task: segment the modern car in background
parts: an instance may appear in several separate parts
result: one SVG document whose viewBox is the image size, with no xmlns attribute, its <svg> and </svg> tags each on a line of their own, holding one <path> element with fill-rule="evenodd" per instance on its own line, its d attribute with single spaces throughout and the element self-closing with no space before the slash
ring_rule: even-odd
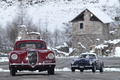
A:
<svg viewBox="0 0 120 80">
<path fill-rule="evenodd" d="M 75 72 L 76 69 L 80 70 L 82 73 L 84 70 L 91 69 L 92 69 L 92 72 L 96 72 L 96 70 L 100 70 L 98 71 L 103 72 L 104 62 L 101 62 L 103 61 L 99 59 L 95 53 L 82 53 L 79 57 L 78 59 L 74 60 L 72 60 L 71 65 L 71 71 L 74 72 Z"/>
</svg>

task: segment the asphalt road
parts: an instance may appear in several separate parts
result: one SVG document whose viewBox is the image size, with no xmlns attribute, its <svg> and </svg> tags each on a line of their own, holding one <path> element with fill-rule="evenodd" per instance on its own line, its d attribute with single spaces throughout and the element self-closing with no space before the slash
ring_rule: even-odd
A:
<svg viewBox="0 0 120 80">
<path fill-rule="evenodd" d="M 96 73 L 94 73 L 91 71 L 84 71 L 83 73 L 79 71 L 74 72 L 68 71 L 55 71 L 55 75 L 48 75 L 46 71 L 42 72 L 20 72 L 16 74 L 18 75 L 14 76 L 12 76 L 8 73 L 10 72 L 0 72 L 0 80 L 120 80 L 120 72 L 115 71 L 115 72 L 110 71 L 106 71 L 102 73 L 101 74 L 98 70 Z M 101 58 L 104 62 L 105 63 L 105 67 L 109 67 L 120 68 L 120 58 L 110 57 L 106 58 Z M 73 58 L 60 58 L 56 59 L 57 61 L 56 67 L 57 69 L 61 69 L 66 68 L 64 67 L 70 68 L 70 63 Z M 0 68 L 7 70 L 8 68 L 8 62 L 3 62 L 5 63 L 0 63 Z"/>
</svg>

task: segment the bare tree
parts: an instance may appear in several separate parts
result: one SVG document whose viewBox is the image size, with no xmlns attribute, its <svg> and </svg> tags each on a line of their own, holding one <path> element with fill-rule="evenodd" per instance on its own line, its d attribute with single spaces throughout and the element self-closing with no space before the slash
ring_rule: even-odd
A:
<svg viewBox="0 0 120 80">
<path fill-rule="evenodd" d="M 6 27 L 7 35 L 8 39 L 12 42 L 10 43 L 13 44 L 15 43 L 15 40 L 18 34 L 18 26 L 17 22 L 12 21 L 14 22 L 10 23 L 8 23 Z"/>
<path fill-rule="evenodd" d="M 59 45 L 60 31 L 60 30 L 56 28 L 53 33 L 54 39 L 54 45 L 57 46 Z"/>
<path fill-rule="evenodd" d="M 63 23 L 64 25 L 64 31 L 63 31 L 65 43 L 66 42 L 70 48 L 72 45 L 72 25 L 69 23 Z"/>
</svg>

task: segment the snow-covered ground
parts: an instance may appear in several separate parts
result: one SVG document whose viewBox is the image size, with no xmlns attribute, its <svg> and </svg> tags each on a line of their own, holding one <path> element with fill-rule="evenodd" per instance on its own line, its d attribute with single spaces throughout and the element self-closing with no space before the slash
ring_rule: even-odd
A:
<svg viewBox="0 0 120 80">
<path fill-rule="evenodd" d="M 104 68 L 104 71 L 115 71 L 120 72 L 120 68 Z M 62 69 L 55 69 L 55 71 L 71 71 L 71 69 L 70 69 L 66 67 Z M 90 70 L 84 70 L 87 71 L 92 71 Z M 75 70 L 78 71 L 80 70 Z"/>
<path fill-rule="evenodd" d="M 112 71 L 116 72 L 120 72 L 120 68 L 104 68 L 104 71 L 107 72 L 114 72 Z M 65 71 L 63 72 L 70 71 L 71 73 L 71 69 L 70 69 L 66 67 L 62 69 L 55 69 L 55 71 Z M 0 72 L 10 72 L 9 69 L 4 69 L 0 68 Z M 29 71 L 22 71 L 25 72 L 31 72 Z M 84 70 L 87 71 L 92 71 L 90 70 Z M 32 71 L 35 72 L 39 72 L 37 71 Z M 75 70 L 78 71 L 80 70 Z M 98 69 L 97 71 L 99 71 Z"/>
<path fill-rule="evenodd" d="M 9 61 L 8 57 L 0 57 L 0 62 L 8 62 Z"/>
<path fill-rule="evenodd" d="M 120 57 L 120 47 L 116 47 L 115 50 L 115 55 L 113 56 L 117 57 Z"/>
</svg>

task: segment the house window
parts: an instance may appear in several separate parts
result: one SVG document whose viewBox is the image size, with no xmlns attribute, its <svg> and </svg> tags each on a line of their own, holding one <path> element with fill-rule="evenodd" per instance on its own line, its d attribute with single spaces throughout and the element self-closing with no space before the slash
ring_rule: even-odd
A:
<svg viewBox="0 0 120 80">
<path fill-rule="evenodd" d="M 80 23 L 80 29 L 83 29 L 83 23 Z"/>
</svg>

